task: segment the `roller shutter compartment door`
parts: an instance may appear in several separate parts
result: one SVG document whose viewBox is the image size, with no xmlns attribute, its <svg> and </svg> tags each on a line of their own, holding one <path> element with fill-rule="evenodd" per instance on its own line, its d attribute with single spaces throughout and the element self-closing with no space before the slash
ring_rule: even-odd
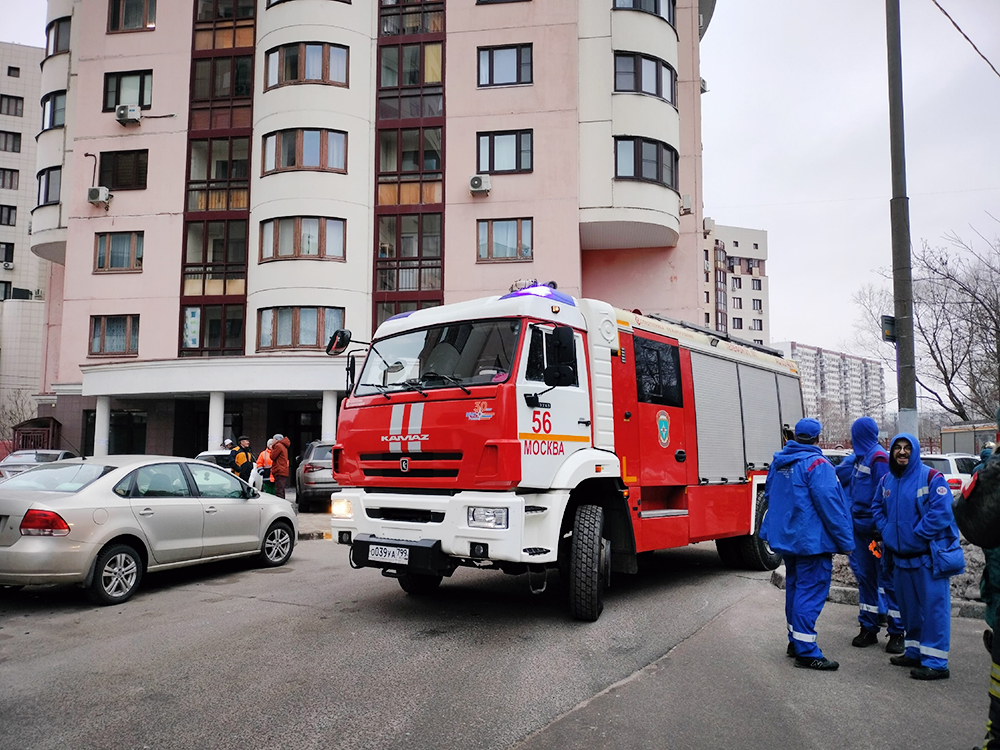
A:
<svg viewBox="0 0 1000 750">
<path fill-rule="evenodd" d="M 692 351 L 691 360 L 696 412 L 698 456 L 698 477 L 716 483 L 725 477 L 731 483 L 746 476 L 743 441 L 743 430 L 737 368 L 735 363 Z"/>
<path fill-rule="evenodd" d="M 781 449 L 781 426 L 775 373 L 741 364 L 738 367 L 744 429 L 745 460 L 757 469 L 761 469 L 772 461 L 774 453 Z"/>
<path fill-rule="evenodd" d="M 790 376 L 777 374 L 780 404 L 781 422 L 794 429 L 796 422 L 804 416 L 803 411 L 801 390 L 799 379 Z"/>
</svg>

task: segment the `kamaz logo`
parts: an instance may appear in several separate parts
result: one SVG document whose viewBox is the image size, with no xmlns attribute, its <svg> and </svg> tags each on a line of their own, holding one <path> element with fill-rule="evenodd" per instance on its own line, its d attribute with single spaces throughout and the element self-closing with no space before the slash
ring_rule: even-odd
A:
<svg viewBox="0 0 1000 750">
<path fill-rule="evenodd" d="M 380 437 L 382 442 L 405 442 L 425 441 L 429 439 L 429 435 L 425 434 L 416 434 L 414 435 L 389 435 Z"/>
<path fill-rule="evenodd" d="M 400 461 L 400 470 L 403 474 L 409 471 L 409 458 L 401 458 Z"/>
</svg>

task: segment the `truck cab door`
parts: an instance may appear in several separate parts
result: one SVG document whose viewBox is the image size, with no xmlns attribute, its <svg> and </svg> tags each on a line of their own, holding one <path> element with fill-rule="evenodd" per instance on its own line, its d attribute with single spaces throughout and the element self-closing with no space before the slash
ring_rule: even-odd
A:
<svg viewBox="0 0 1000 750">
<path fill-rule="evenodd" d="M 633 335 L 638 419 L 637 428 L 641 453 L 639 483 L 643 486 L 668 486 L 687 485 L 689 480 L 688 447 L 685 422 L 681 353 L 677 343 L 665 338 L 637 334 Z"/>
<path fill-rule="evenodd" d="M 586 366 L 585 341 L 580 332 L 573 331 L 572 357 L 574 377 L 570 385 L 547 386 L 544 381 L 545 368 L 557 364 L 558 351 L 553 324 L 529 324 L 517 376 L 517 426 L 521 452 L 521 486 L 548 488 L 568 455 L 592 445 L 591 423 L 592 419 L 588 372 Z"/>
</svg>

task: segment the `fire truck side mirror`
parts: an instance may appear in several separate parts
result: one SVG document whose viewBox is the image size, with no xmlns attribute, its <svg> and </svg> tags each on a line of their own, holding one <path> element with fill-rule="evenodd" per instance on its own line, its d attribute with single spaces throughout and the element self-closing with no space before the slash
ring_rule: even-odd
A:
<svg viewBox="0 0 1000 750">
<path fill-rule="evenodd" d="M 555 343 L 556 362 L 547 366 L 543 372 L 543 378 L 546 385 L 552 387 L 573 385 L 577 381 L 575 368 L 576 364 L 575 338 L 573 329 L 568 326 L 556 326 L 551 334 Z"/>
<path fill-rule="evenodd" d="M 351 331 L 347 329 L 337 329 L 331 337 L 326 348 L 326 354 L 335 356 L 342 354 L 350 345 L 352 336 Z"/>
<path fill-rule="evenodd" d="M 351 394 L 354 388 L 356 377 L 356 355 L 352 352 L 348 357 L 346 370 L 347 386 L 346 390 L 347 394 Z"/>
</svg>

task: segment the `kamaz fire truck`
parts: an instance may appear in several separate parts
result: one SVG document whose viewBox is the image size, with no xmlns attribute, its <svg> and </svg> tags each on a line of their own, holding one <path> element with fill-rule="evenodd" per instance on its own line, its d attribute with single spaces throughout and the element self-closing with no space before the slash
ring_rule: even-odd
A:
<svg viewBox="0 0 1000 750">
<path fill-rule="evenodd" d="M 766 510 L 763 489 L 769 462 L 782 444 L 783 428 L 804 416 L 797 366 L 776 352 L 703 329 L 619 309 L 600 301 L 573 298 L 549 286 L 535 285 L 505 295 L 396 315 L 379 326 L 358 374 L 354 356 L 347 357 L 349 393 L 342 404 L 333 456 L 334 476 L 343 489 L 333 497 L 332 532 L 339 543 L 349 545 L 352 566 L 378 568 L 410 594 L 429 594 L 461 565 L 525 575 L 534 591 L 542 590 L 549 569 L 557 569 L 567 591 L 570 610 L 578 619 L 597 620 L 611 573 L 635 573 L 640 554 L 714 539 L 725 563 L 761 570 L 774 569 L 780 559 L 757 535 Z M 342 330 L 332 336 L 328 353 L 341 355 L 350 345 L 350 332 Z"/>
</svg>

